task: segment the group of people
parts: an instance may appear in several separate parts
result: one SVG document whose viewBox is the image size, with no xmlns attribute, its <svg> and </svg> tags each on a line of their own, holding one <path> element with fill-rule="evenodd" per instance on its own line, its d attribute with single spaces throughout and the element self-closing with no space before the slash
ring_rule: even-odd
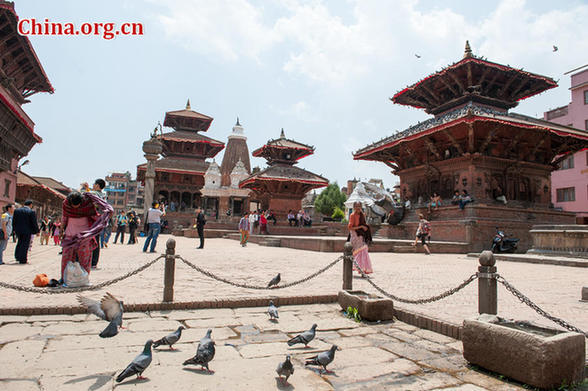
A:
<svg viewBox="0 0 588 391">
<path fill-rule="evenodd" d="M 290 226 L 298 226 L 303 227 L 301 226 L 312 227 L 312 219 L 310 215 L 303 210 L 299 210 L 298 212 L 291 210 L 289 210 L 287 217 Z"/>
<path fill-rule="evenodd" d="M 241 240 L 240 242 L 241 246 L 245 247 L 247 243 L 250 234 L 254 233 L 261 234 L 268 234 L 268 222 L 273 221 L 274 226 L 277 222 L 276 217 L 272 210 L 257 210 L 250 212 L 245 212 L 241 218 L 239 224 L 239 230 L 241 234 Z"/>
<path fill-rule="evenodd" d="M 134 210 L 128 211 L 130 212 L 119 211 L 118 215 L 114 219 L 114 223 L 110 220 L 106 229 L 105 227 L 106 234 L 104 238 L 104 243 L 107 248 L 108 240 L 112 231 L 113 224 L 116 223 L 116 232 L 114 242 L 116 244 L 120 235 L 120 244 L 124 244 L 124 237 L 128 226 L 129 232 L 129 238 L 127 244 L 133 244 L 137 243 L 137 230 L 141 223 L 141 220 Z"/>
</svg>

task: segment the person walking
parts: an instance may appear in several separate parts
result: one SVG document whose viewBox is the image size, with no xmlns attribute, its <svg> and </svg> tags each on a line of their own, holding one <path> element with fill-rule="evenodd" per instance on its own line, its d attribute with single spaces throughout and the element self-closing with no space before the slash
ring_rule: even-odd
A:
<svg viewBox="0 0 588 391">
<path fill-rule="evenodd" d="M 28 252 L 31 242 L 31 237 L 39 234 L 39 228 L 37 224 L 37 219 L 36 212 L 32 208 L 33 203 L 32 200 L 26 200 L 23 207 L 16 209 L 13 216 L 13 230 L 17 235 L 17 244 L 15 250 L 15 257 L 17 262 L 21 264 L 27 264 Z"/>
<path fill-rule="evenodd" d="M 362 210 L 362 203 L 358 201 L 353 204 L 353 212 L 350 216 L 348 225 L 349 231 L 349 239 L 353 247 L 353 255 L 355 260 L 361 269 L 365 274 L 369 274 L 373 273 L 372 266 L 368 251 L 368 246 L 372 241 L 371 231 L 366 221 L 365 216 Z M 352 269 L 357 270 L 355 263 Z"/>
<path fill-rule="evenodd" d="M 249 213 L 246 212 L 242 217 L 240 220 L 239 225 L 239 229 L 241 236 L 241 238 L 240 243 L 242 247 L 246 247 L 249 235 L 250 226 L 249 219 Z"/>
<path fill-rule="evenodd" d="M 4 264 L 3 259 L 3 253 L 7 246 L 8 239 L 12 234 L 12 222 L 14 210 L 14 206 L 10 203 L 4 207 L 5 213 L 2 214 L 0 219 L 1 223 L 0 242 L 0 265 Z"/>
<path fill-rule="evenodd" d="M 116 244 L 119 237 L 119 233 L 121 236 L 121 244 L 124 244 L 124 237 L 128 220 L 126 216 L 123 211 L 120 211 L 119 214 L 116 219 L 117 223 L 117 229 L 114 241 L 114 244 Z"/>
<path fill-rule="evenodd" d="M 419 214 L 419 224 L 417 228 L 415 240 L 412 246 L 416 246 L 419 239 L 420 239 L 424 249 L 426 255 L 431 255 L 429 248 L 426 243 L 427 238 L 430 237 L 430 231 L 431 233 L 430 225 L 429 221 L 425 219 L 423 214 Z"/>
<path fill-rule="evenodd" d="M 152 205 L 147 214 L 148 234 L 145 241 L 143 248 L 143 252 L 147 252 L 147 249 L 150 244 L 150 252 L 154 254 L 157 241 L 157 239 L 161 229 L 161 217 L 165 215 L 165 210 L 162 210 L 164 206 L 160 206 L 155 200 Z"/>
<path fill-rule="evenodd" d="M 206 219 L 204 214 L 201 208 L 197 206 L 196 213 L 196 222 L 197 230 L 200 241 L 200 245 L 197 249 L 203 249 L 204 247 L 204 226 L 206 223 Z"/>
</svg>

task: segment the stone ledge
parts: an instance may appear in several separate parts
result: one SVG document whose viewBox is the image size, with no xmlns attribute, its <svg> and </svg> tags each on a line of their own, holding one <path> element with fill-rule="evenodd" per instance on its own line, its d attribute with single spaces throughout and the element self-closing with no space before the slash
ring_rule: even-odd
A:
<svg viewBox="0 0 588 391">
<path fill-rule="evenodd" d="M 516 262 L 538 264 L 547 264 L 561 266 L 588 268 L 588 261 L 584 258 L 575 258 L 570 257 L 567 259 L 560 259 L 562 254 L 554 254 L 554 256 L 535 254 L 493 254 L 496 260 L 512 262 Z M 478 253 L 467 253 L 468 257 L 478 258 L 480 254 Z M 554 257 L 560 255 L 559 259 Z"/>
<path fill-rule="evenodd" d="M 395 306 L 395 314 L 397 319 L 403 322 L 420 328 L 428 330 L 459 340 L 461 340 L 462 332 L 462 326 L 422 314 Z"/>
</svg>

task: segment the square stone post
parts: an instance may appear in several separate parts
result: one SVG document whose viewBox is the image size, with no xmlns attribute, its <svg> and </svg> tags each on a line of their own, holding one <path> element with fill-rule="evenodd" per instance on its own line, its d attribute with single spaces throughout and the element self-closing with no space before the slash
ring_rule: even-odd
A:
<svg viewBox="0 0 588 391">
<path fill-rule="evenodd" d="M 488 314 L 497 315 L 497 285 L 496 274 L 497 268 L 494 266 L 496 262 L 492 252 L 487 250 L 481 253 L 479 257 L 480 266 L 478 268 L 478 308 L 479 314 Z"/>
<path fill-rule="evenodd" d="M 353 252 L 353 248 L 351 242 L 346 242 L 344 245 L 343 271 L 343 285 L 342 289 L 345 290 L 350 291 L 353 289 L 352 284 L 352 278 Z"/>
<path fill-rule="evenodd" d="M 170 237 L 166 243 L 165 269 L 164 270 L 164 281 L 163 302 L 173 302 L 173 297 L 174 292 L 173 290 L 175 274 L 175 249 L 176 243 L 174 239 Z"/>
</svg>

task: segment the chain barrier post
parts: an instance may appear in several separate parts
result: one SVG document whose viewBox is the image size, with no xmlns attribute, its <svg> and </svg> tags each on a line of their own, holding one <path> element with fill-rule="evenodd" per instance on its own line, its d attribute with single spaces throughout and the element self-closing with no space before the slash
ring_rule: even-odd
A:
<svg viewBox="0 0 588 391">
<path fill-rule="evenodd" d="M 479 314 L 488 314 L 497 315 L 497 269 L 495 266 L 496 261 L 492 252 L 488 250 L 481 252 L 479 259 L 480 266 L 478 268 L 478 308 Z"/>
<path fill-rule="evenodd" d="M 351 291 L 353 289 L 352 284 L 353 278 L 352 274 L 353 256 L 353 247 L 350 242 L 346 242 L 344 245 L 343 270 L 343 285 L 342 289 L 347 291 Z"/>
<path fill-rule="evenodd" d="M 164 274 L 164 281 L 163 302 L 173 302 L 173 289 L 175 273 L 175 251 L 176 243 L 175 239 L 171 238 L 167 240 L 166 245 L 165 265 Z"/>
</svg>

